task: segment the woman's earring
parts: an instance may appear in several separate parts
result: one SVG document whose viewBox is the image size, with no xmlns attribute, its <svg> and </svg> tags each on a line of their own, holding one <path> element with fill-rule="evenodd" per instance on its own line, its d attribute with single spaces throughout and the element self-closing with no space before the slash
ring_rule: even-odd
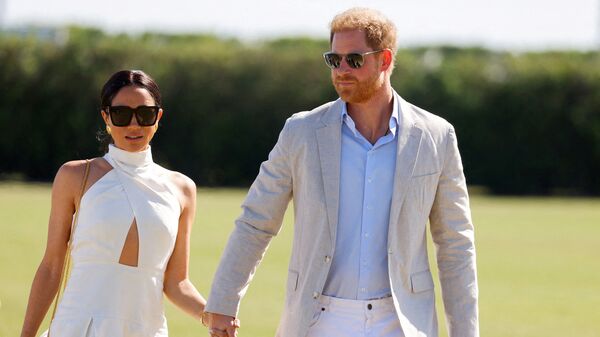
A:
<svg viewBox="0 0 600 337">
<path fill-rule="evenodd" d="M 106 132 L 110 135 L 111 134 L 111 130 L 110 126 L 106 125 Z"/>
</svg>

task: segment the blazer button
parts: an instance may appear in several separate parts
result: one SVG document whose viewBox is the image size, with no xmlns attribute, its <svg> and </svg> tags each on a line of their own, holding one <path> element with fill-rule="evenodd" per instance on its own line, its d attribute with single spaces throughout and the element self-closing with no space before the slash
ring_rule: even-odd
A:
<svg viewBox="0 0 600 337">
<path fill-rule="evenodd" d="M 325 256 L 325 262 L 327 262 L 327 263 L 331 261 L 331 257 L 329 256 Z"/>
<path fill-rule="evenodd" d="M 313 295 L 313 299 L 317 299 L 319 297 L 319 293 L 318 292 L 314 292 Z"/>
</svg>

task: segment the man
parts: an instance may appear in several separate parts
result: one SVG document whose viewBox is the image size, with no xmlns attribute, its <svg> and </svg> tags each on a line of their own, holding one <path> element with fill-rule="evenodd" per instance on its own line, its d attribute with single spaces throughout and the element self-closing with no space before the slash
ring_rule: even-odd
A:
<svg viewBox="0 0 600 337">
<path fill-rule="evenodd" d="M 353 8 L 336 16 L 331 23 L 331 52 L 324 54 L 339 99 L 307 112 L 298 113 L 288 119 L 275 146 L 250 189 L 215 276 L 205 315 L 213 336 L 234 335 L 240 301 L 272 237 L 278 233 L 289 200 L 293 199 L 295 214 L 294 240 L 288 275 L 286 300 L 277 336 L 287 337 L 378 336 L 438 336 L 432 277 L 427 259 L 426 226 L 428 219 L 436 247 L 440 279 L 449 332 L 452 337 L 478 337 L 477 285 L 473 226 L 471 221 L 466 185 L 453 127 L 444 120 L 404 101 L 391 87 L 390 78 L 394 63 L 396 32 L 394 25 L 379 12 L 369 9 Z"/>
</svg>

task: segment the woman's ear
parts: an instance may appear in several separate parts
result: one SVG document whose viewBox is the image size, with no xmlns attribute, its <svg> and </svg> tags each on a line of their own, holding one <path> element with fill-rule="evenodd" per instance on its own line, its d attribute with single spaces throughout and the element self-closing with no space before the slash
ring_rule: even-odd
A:
<svg viewBox="0 0 600 337">
<path fill-rule="evenodd" d="M 107 124 L 108 126 L 109 122 L 109 116 L 107 112 L 103 109 L 100 110 L 101 116 L 103 119 L 106 125 Z"/>
</svg>

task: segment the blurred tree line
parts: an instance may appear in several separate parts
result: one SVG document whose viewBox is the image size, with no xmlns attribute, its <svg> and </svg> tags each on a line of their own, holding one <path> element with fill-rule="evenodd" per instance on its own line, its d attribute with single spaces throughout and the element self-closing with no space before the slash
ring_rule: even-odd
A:
<svg viewBox="0 0 600 337">
<path fill-rule="evenodd" d="M 321 55 L 328 47 L 328 40 L 293 38 L 248 42 L 208 35 L 171 35 L 152 33 L 137 35 L 109 35 L 95 29 L 71 27 L 50 38 L 9 34 L 0 35 L 0 179 L 50 180 L 64 161 L 101 155 L 95 133 L 104 128 L 99 113 L 99 91 L 112 72 L 122 69 L 142 69 L 155 78 L 161 87 L 165 114 L 153 143 L 154 160 L 166 167 L 181 171 L 203 186 L 239 186 L 249 184 L 257 173 L 260 162 L 265 160 L 286 118 L 298 111 L 307 110 L 337 98 Z M 502 194 L 567 194 L 600 195 L 600 54 L 596 52 L 546 52 L 512 53 L 473 48 L 442 47 L 399 49 L 392 81 L 394 88 L 407 100 L 445 118 L 456 127 L 468 184 L 486 186 L 492 192 Z"/>
</svg>

